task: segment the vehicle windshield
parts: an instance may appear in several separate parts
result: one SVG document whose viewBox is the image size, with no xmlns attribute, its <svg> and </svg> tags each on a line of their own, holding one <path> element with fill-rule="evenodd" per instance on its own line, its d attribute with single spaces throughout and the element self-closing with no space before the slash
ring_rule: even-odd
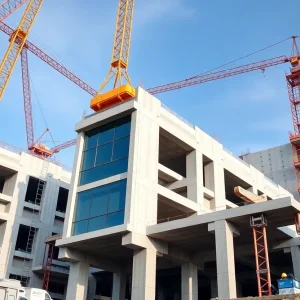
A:
<svg viewBox="0 0 300 300">
<path fill-rule="evenodd" d="M 21 296 L 17 299 L 20 300 L 29 300 L 25 297 Z"/>
</svg>

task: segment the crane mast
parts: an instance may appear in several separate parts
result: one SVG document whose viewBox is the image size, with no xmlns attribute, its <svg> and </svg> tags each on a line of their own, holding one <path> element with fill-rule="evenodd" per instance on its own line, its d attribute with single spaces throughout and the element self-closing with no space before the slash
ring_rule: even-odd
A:
<svg viewBox="0 0 300 300">
<path fill-rule="evenodd" d="M 128 72 L 128 66 L 132 27 L 132 23 L 134 7 L 134 0 L 119 0 L 118 12 L 117 17 L 114 41 L 110 68 L 107 75 L 96 96 L 91 101 L 90 106 L 95 112 L 99 111 L 123 101 L 129 100 L 135 96 L 136 92 L 132 85 Z M 111 80 L 114 80 L 113 89 L 103 94 L 100 94 Z M 123 85 L 123 78 L 128 83 Z"/>
<path fill-rule="evenodd" d="M 29 33 L 32 27 L 34 21 L 43 2 L 43 0 L 30 0 L 28 5 L 22 17 L 18 27 L 13 34 L 10 39 L 10 43 L 2 61 L 0 65 L 0 100 L 1 100 L 16 63 L 18 58 L 27 39 Z"/>
</svg>

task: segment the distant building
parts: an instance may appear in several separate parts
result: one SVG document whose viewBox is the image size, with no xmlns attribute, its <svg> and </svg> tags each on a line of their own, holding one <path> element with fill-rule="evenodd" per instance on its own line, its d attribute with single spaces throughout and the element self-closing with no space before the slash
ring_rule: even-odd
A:
<svg viewBox="0 0 300 300">
<path fill-rule="evenodd" d="M 42 160 L 30 154 L 9 149 L 0 144 L 0 278 L 7 278 L 16 279 L 29 286 L 38 288 L 42 288 L 43 272 L 42 264 L 45 246 L 44 241 L 47 236 L 62 233 L 64 219 L 66 210 L 71 172 L 54 163 Z M 49 291 L 53 299 L 64 299 L 69 270 L 69 265 L 64 262 L 58 261 L 58 249 L 55 247 L 51 275 L 49 285 Z"/>
<path fill-rule="evenodd" d="M 252 165 L 276 183 L 283 187 L 291 193 L 292 193 L 295 199 L 299 199 L 299 195 L 297 189 L 295 171 L 293 163 L 291 144 L 288 144 L 283 145 L 271 148 L 253 153 L 249 153 L 242 156 L 243 160 Z"/>
</svg>

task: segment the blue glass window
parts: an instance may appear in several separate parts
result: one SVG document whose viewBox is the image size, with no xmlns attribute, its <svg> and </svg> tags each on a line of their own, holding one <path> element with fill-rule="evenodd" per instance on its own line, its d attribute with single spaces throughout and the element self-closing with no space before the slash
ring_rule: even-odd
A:
<svg viewBox="0 0 300 300">
<path fill-rule="evenodd" d="M 128 116 L 100 127 L 86 133 L 85 151 L 83 153 L 83 158 L 80 177 L 79 185 L 86 184 L 112 176 L 126 172 L 128 168 L 128 161 L 130 137 L 130 133 L 131 121 L 130 116 Z"/>
<path fill-rule="evenodd" d="M 82 220 L 88 218 L 90 211 L 90 203 L 92 198 L 92 194 L 90 191 L 86 191 L 78 194 L 76 211 L 75 220 L 77 221 Z"/>
<path fill-rule="evenodd" d="M 124 211 L 118 211 L 120 212 L 113 213 L 108 215 L 107 224 L 109 225 L 106 227 L 111 227 L 119 225 L 124 223 Z"/>
<path fill-rule="evenodd" d="M 86 133 L 86 134 L 88 138 L 87 138 L 85 150 L 91 149 L 96 147 L 97 145 L 98 131 L 96 130 L 92 130 Z"/>
<path fill-rule="evenodd" d="M 73 235 L 77 235 L 82 234 L 87 232 L 87 230 L 88 220 L 83 220 L 85 221 L 80 221 L 73 224 Z"/>
<path fill-rule="evenodd" d="M 73 223 L 73 235 L 75 235 L 119 225 L 124 224 L 124 217 L 126 193 L 126 188 L 127 180 L 121 180 L 116 182 L 78 193 L 77 198 L 76 210 Z"/>
<path fill-rule="evenodd" d="M 96 166 L 101 165 L 106 163 L 111 162 L 112 158 L 112 154 L 113 144 L 111 141 L 110 143 L 103 145 L 97 148 L 97 155 L 96 162 Z"/>
</svg>

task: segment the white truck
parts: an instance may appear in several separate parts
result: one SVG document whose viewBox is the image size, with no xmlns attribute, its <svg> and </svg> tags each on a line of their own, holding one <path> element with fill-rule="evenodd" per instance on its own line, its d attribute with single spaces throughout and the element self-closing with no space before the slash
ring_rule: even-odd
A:
<svg viewBox="0 0 300 300">
<path fill-rule="evenodd" d="M 7 279 L 0 279 L 0 300 L 52 300 L 49 294 L 44 290 L 33 288 L 26 288 L 22 287 L 21 282 L 17 280 Z"/>
</svg>

